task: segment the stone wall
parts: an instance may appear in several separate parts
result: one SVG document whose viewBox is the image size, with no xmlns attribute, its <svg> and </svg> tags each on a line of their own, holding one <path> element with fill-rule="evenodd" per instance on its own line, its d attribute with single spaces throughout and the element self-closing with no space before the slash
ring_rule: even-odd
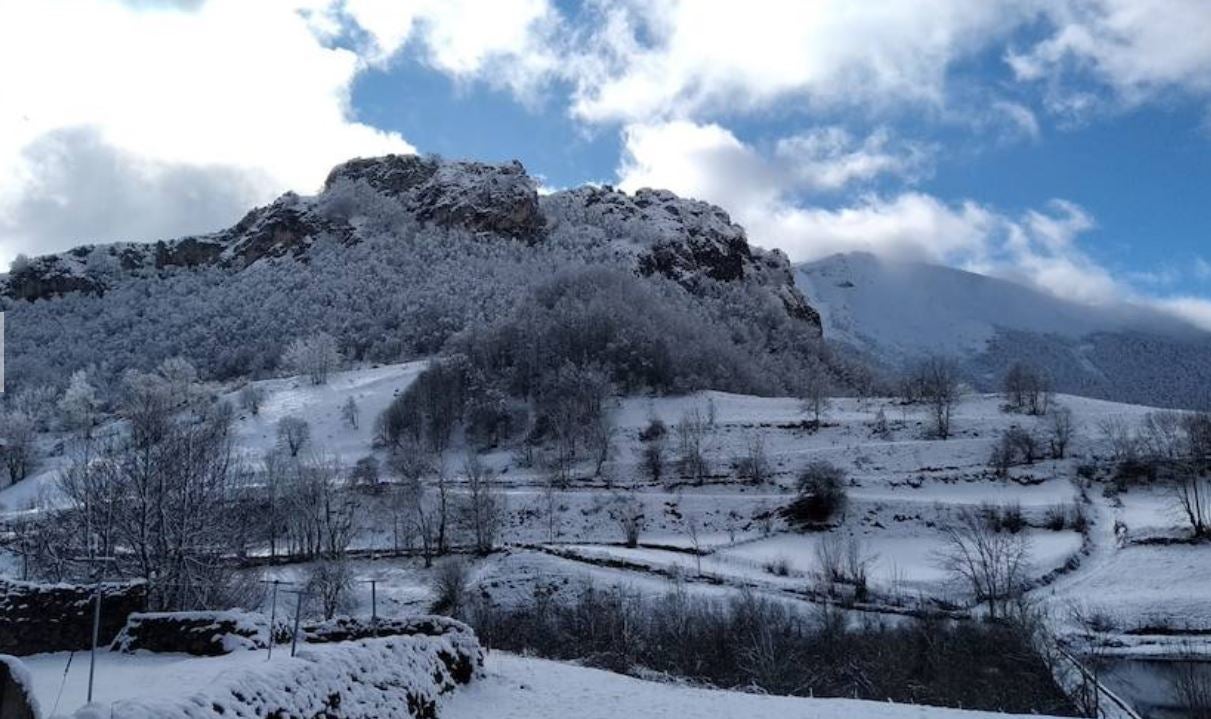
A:
<svg viewBox="0 0 1211 719">
<path fill-rule="evenodd" d="M 46 585 L 0 580 L 0 653 L 20 656 L 46 652 L 84 649 L 91 646 L 92 636 L 94 585 L 78 585 L 64 584 Z M 99 638 L 101 646 L 107 646 L 125 625 L 129 614 L 144 609 L 146 600 L 143 584 L 108 584 L 104 584 Z"/>
<path fill-rule="evenodd" d="M 140 650 L 163 653 L 178 652 L 201 656 L 216 656 L 243 649 L 263 649 L 267 647 L 271 639 L 269 618 L 263 614 L 236 610 L 222 611 L 204 611 L 137 613 L 131 614 L 125 626 L 114 641 L 112 648 L 116 651 L 132 652 Z M 288 641 L 291 635 L 284 622 L 279 621 L 271 637 L 278 642 Z"/>
</svg>

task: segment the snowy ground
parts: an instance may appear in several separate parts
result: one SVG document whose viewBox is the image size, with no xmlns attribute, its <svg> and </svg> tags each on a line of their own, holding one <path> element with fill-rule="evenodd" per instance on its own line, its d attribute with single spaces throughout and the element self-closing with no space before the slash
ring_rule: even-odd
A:
<svg viewBox="0 0 1211 719">
<path fill-rule="evenodd" d="M 210 685 L 223 673 L 238 673 L 266 665 L 269 661 L 265 652 L 241 651 L 219 657 L 196 657 L 178 654 L 156 654 L 145 652 L 130 654 L 100 650 L 97 655 L 93 701 L 105 705 L 124 699 L 168 699 L 177 698 Z M 62 652 L 19 657 L 30 671 L 35 696 L 46 718 L 68 715 L 86 704 L 89 668 L 89 652 L 83 651 L 74 653 Z M 290 658 L 289 646 L 275 648 L 272 661 L 276 664 L 298 661 Z"/>
<path fill-rule="evenodd" d="M 488 678 L 449 697 L 441 708 L 442 719 L 562 719 L 573 714 L 581 719 L 615 719 L 622 717 L 686 719 L 748 719 L 752 717 L 775 719 L 975 719 L 1005 718 L 1010 715 L 852 700 L 777 697 L 726 691 L 709 690 L 641 680 L 603 671 L 502 653 L 490 653 L 487 662 Z"/>
<path fill-rule="evenodd" d="M 1031 576 L 1041 584 L 1032 593 L 1050 608 L 1062 634 L 1082 629 L 1071 617 L 1095 615 L 1107 620 L 1107 640 L 1141 654 L 1176 645 L 1183 637 L 1146 635 L 1211 631 L 1211 545 L 1138 545 L 1138 540 L 1181 535 L 1181 522 L 1164 491 L 1136 489 L 1112 496 L 1101 479 L 1090 484 L 1078 478 L 1077 468 L 1110 454 L 1098 425 L 1114 416 L 1136 425 L 1150 409 L 1068 396 L 1055 398 L 1074 413 L 1078 433 L 1066 459 L 1013 468 L 1008 479 L 997 479 L 987 467 L 991 447 L 1005 429 L 1017 424 L 1045 436 L 1046 420 L 1004 412 L 997 396 L 969 395 L 955 408 L 953 437 L 944 441 L 929 438 L 926 411 L 887 399 L 835 399 L 823 415 L 824 426 L 813 432 L 799 400 L 706 392 L 684 397 L 623 399 L 612 408 L 616 449 L 601 478 L 585 475 L 554 495 L 556 516 L 549 519 L 543 473 L 520 465 L 515 451 L 504 449 L 483 454 L 483 461 L 498 471 L 510 517 L 501 541 L 510 549 L 473 562 L 475 587 L 501 603 L 531 598 L 535 590 L 576 591 L 587 583 L 656 593 L 669 590 L 674 574 L 696 592 L 722 598 L 743 585 L 784 601 L 806 602 L 820 583 L 815 548 L 822 535 L 794 533 L 779 520 L 767 523 L 757 519 L 792 499 L 797 472 L 810 460 L 825 459 L 846 470 L 850 505 L 833 532 L 859 538 L 870 565 L 871 587 L 883 598 L 961 600 L 962 594 L 938 564 L 943 530 L 960 509 L 991 505 L 1020 507 L 1029 524 Z M 244 454 L 254 460 L 276 442 L 276 422 L 285 415 L 300 415 L 312 425 L 313 450 L 333 455 L 346 465 L 375 452 L 372 429 L 376 415 L 416 377 L 423 362 L 341 372 L 320 388 L 292 378 L 261 382 L 268 396 L 258 416 L 240 413 L 236 427 Z M 639 432 L 656 416 L 670 428 L 694 411 L 709 421 L 704 450 L 713 476 L 700 487 L 671 478 L 656 486 L 641 477 Z M 381 615 L 426 611 L 431 601 L 431 573 L 412 557 L 357 560 L 354 611 L 369 612 L 369 580 L 375 579 Z M 639 549 L 622 548 L 622 532 L 609 515 L 607 503 L 621 491 L 633 492 L 644 503 L 646 520 Z M 62 456 L 51 456 L 33 479 L 0 491 L 0 512 L 21 510 L 50 489 Z M 356 547 L 386 549 L 392 545 L 383 503 L 367 495 Z M 736 479 L 734 463 L 759 436 L 772 466 L 772 480 L 757 487 Z M 1093 521 L 1087 538 L 1072 530 L 1044 529 L 1047 513 L 1079 504 Z M 542 664 L 501 657 L 496 678 L 476 692 L 506 694 L 505 687 Z M 805 716 L 833 716 L 811 705 L 741 696 L 734 711 L 760 715 L 752 701 Z M 151 690 L 179 670 L 206 677 L 205 660 L 174 659 L 145 684 Z M 306 566 L 276 566 L 265 573 L 287 581 L 302 581 Z M 357 428 L 345 423 L 339 408 L 352 396 L 361 410 Z M 456 484 L 465 450 L 456 448 L 444 458 Z M 881 410 L 891 432 L 877 437 L 872 425 Z M 690 692 L 681 699 L 692 704 L 701 693 L 661 685 L 660 692 Z M 768 567 L 785 562 L 788 571 L 782 576 Z M 524 691 L 516 691 L 519 710 L 527 706 Z M 16 571 L 0 556 L 0 571 Z M 38 672 L 38 682 L 52 682 L 48 672 Z"/>
</svg>

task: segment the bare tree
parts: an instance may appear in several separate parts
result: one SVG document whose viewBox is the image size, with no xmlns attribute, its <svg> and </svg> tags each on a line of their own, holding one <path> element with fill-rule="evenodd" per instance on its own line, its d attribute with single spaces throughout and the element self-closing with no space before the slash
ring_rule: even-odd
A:
<svg viewBox="0 0 1211 719">
<path fill-rule="evenodd" d="M 617 494 L 610 500 L 608 512 L 610 517 L 616 522 L 623 532 L 626 546 L 633 548 L 637 546 L 640 535 L 646 523 L 646 509 L 643 501 L 633 493 Z"/>
<path fill-rule="evenodd" d="M 811 415 L 815 424 L 819 425 L 823 414 L 830 405 L 830 387 L 826 378 L 820 373 L 814 373 L 806 381 L 802 398 L 802 406 L 804 412 Z"/>
<path fill-rule="evenodd" d="M 285 416 L 280 419 L 277 425 L 277 433 L 279 445 L 286 449 L 291 457 L 297 457 L 299 453 L 308 443 L 310 439 L 310 426 L 306 420 L 296 416 Z"/>
<path fill-rule="evenodd" d="M 653 483 L 659 483 L 663 476 L 666 463 L 666 445 L 664 437 L 660 436 L 645 442 L 641 450 L 641 466 L 644 473 Z"/>
<path fill-rule="evenodd" d="M 702 560 L 703 552 L 701 547 L 702 519 L 697 513 L 687 512 L 683 516 L 681 521 L 691 545 L 696 561 L 696 572 L 697 576 L 702 576 Z"/>
<path fill-rule="evenodd" d="M 307 597 L 316 603 L 324 619 L 331 619 L 339 612 L 346 612 L 351 604 L 351 596 L 353 588 L 353 574 L 347 558 L 341 557 L 315 562 L 308 571 L 305 589 Z"/>
<path fill-rule="evenodd" d="M 254 416 L 258 415 L 260 409 L 264 402 L 266 395 L 264 388 L 254 383 L 249 383 L 240 390 L 239 397 L 240 406 Z"/>
<path fill-rule="evenodd" d="M 322 332 L 311 336 L 299 338 L 290 343 L 282 355 L 282 362 L 292 373 L 306 375 L 312 384 L 319 385 L 326 383 L 331 373 L 339 368 L 342 359 L 336 341 L 330 334 Z"/>
<path fill-rule="evenodd" d="M 674 429 L 678 440 L 678 468 L 682 476 L 700 484 L 705 481 L 709 473 L 709 466 L 704 454 L 704 445 L 708 427 L 697 407 L 684 414 Z"/>
<path fill-rule="evenodd" d="M 492 550 L 505 519 L 504 496 L 497 488 L 495 473 L 490 469 L 484 466 L 476 455 L 470 454 L 464 463 L 463 469 L 466 485 L 466 500 L 465 515 L 467 524 L 474 538 L 476 551 L 484 555 Z"/>
<path fill-rule="evenodd" d="M 1050 413 L 1050 445 L 1053 458 L 1058 459 L 1065 459 L 1067 449 L 1076 433 L 1076 423 L 1072 412 L 1068 407 L 1055 406 Z"/>
<path fill-rule="evenodd" d="M 355 398 L 350 395 L 341 407 L 341 413 L 342 419 L 350 428 L 357 429 L 359 425 L 359 419 L 360 411 Z"/>
<path fill-rule="evenodd" d="M 929 405 L 933 418 L 933 434 L 940 439 L 947 439 L 951 434 L 951 420 L 954 407 L 960 396 L 959 371 L 956 363 L 952 358 L 936 356 L 924 361 L 918 368 L 917 375 L 922 399 Z"/>
<path fill-rule="evenodd" d="M 1110 445 L 1113 459 L 1119 462 L 1129 461 L 1135 459 L 1139 451 L 1139 443 L 1135 434 L 1124 418 L 1118 415 L 1112 415 L 1101 420 L 1098 425 L 1099 430 Z"/>
<path fill-rule="evenodd" d="M 1175 507 L 1187 521 L 1194 536 L 1200 538 L 1211 535 L 1211 479 L 1193 471 L 1185 470 L 1172 484 L 1170 491 Z"/>
<path fill-rule="evenodd" d="M 1003 614 L 1006 604 L 1024 590 L 1029 566 L 1029 546 L 1024 534 L 995 530 L 980 513 L 967 509 L 960 511 L 955 521 L 943 530 L 944 546 L 937 556 L 939 565 L 967 587 L 976 601 L 987 603 L 990 618 L 996 619 Z"/>
<path fill-rule="evenodd" d="M 1043 415 L 1047 413 L 1050 402 L 1050 381 L 1041 369 L 1026 363 L 1016 362 L 1009 368 L 1003 381 L 1004 395 L 1010 409 L 1036 415 Z"/>
<path fill-rule="evenodd" d="M 759 432 L 755 432 L 748 438 L 745 453 L 736 464 L 737 475 L 741 480 L 755 484 L 762 484 L 770 479 L 771 470 L 768 456 L 765 446 L 764 436 Z"/>
</svg>

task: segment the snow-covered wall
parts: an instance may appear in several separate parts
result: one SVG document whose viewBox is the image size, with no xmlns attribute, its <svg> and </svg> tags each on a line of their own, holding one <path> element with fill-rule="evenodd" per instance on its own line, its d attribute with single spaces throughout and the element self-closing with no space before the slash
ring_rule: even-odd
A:
<svg viewBox="0 0 1211 719">
<path fill-rule="evenodd" d="M 26 668 L 21 661 L 14 657 L 0 654 L 0 719 L 36 719 L 40 716 L 37 702 L 33 695 L 32 681 Z"/>
<path fill-rule="evenodd" d="M 19 656 L 38 653 L 87 648 L 91 642 L 95 586 L 63 584 L 46 585 L 0 580 L 0 652 Z M 104 584 L 99 637 L 103 644 L 108 644 L 125 624 L 129 614 L 145 608 L 145 592 L 142 584 Z"/>
<path fill-rule="evenodd" d="M 296 658 L 285 658 L 250 669 L 247 665 L 222 674 L 200 691 L 174 698 L 127 699 L 110 704 L 95 704 L 83 707 L 72 716 L 76 719 L 160 719 L 166 717 L 186 719 L 245 717 L 286 717 L 309 719 L 338 716 L 347 719 L 436 719 L 438 697 L 482 675 L 483 654 L 477 639 L 469 632 L 455 632 L 441 636 L 403 636 L 312 646 L 300 650 Z"/>
</svg>

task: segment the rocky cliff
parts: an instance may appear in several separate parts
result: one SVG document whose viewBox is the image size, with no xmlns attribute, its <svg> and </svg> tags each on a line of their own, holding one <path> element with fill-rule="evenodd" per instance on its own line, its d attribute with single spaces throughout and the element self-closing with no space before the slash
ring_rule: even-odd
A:
<svg viewBox="0 0 1211 719">
<path fill-rule="evenodd" d="M 636 272 L 645 275 L 659 274 L 671 278 L 692 292 L 702 291 L 707 280 L 746 283 L 777 298 L 790 316 L 819 330 L 820 318 L 795 287 L 790 265 L 783 253 L 750 247 L 744 230 L 717 206 L 680 198 L 669 191 L 642 189 L 632 195 L 607 187 L 584 187 L 539 198 L 536 184 L 519 163 L 491 164 L 407 155 L 388 155 L 383 157 L 351 160 L 332 169 L 319 196 L 304 197 L 288 192 L 270 205 L 252 210 L 233 227 L 212 234 L 145 244 L 126 243 L 83 247 L 18 263 L 0 287 L 0 293 L 12 300 L 32 301 L 77 292 L 101 294 L 126 275 L 214 264 L 237 272 L 265 258 L 292 257 L 305 262 L 309 246 L 322 236 L 350 244 L 360 241 L 362 230 L 353 222 L 357 210 L 332 212 L 333 195 L 358 184 L 419 222 L 466 231 L 490 241 L 515 241 L 532 245 L 545 241 L 554 218 L 575 218 L 576 228 L 595 231 L 618 245 L 618 251 L 633 254 Z"/>
</svg>

